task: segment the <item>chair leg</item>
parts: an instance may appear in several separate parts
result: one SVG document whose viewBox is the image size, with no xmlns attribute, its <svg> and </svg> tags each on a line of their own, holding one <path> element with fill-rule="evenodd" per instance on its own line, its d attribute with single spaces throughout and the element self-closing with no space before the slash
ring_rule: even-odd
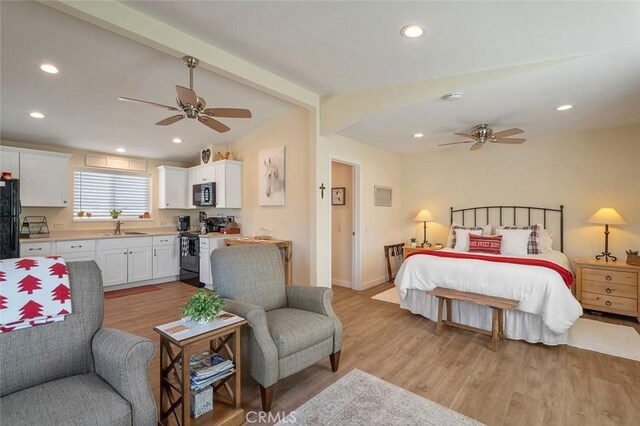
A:
<svg viewBox="0 0 640 426">
<path fill-rule="evenodd" d="M 333 372 L 337 372 L 338 371 L 340 358 L 341 351 L 336 351 L 338 352 L 333 353 L 330 355 L 330 359 L 331 367 Z"/>
<path fill-rule="evenodd" d="M 270 412 L 273 399 L 274 390 L 276 385 L 275 384 L 265 388 L 261 384 L 260 386 L 262 406 L 262 410 L 265 412 Z"/>
</svg>

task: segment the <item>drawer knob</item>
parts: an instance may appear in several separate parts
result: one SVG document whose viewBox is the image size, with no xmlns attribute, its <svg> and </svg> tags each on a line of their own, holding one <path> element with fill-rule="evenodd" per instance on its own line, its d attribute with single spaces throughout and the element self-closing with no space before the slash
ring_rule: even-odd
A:
<svg viewBox="0 0 640 426">
<path fill-rule="evenodd" d="M 611 306 L 611 301 L 606 301 L 605 304 L 607 306 Z"/>
<path fill-rule="evenodd" d="M 609 275 L 608 275 L 604 278 L 608 281 L 611 281 L 612 279 L 613 278 Z"/>
<path fill-rule="evenodd" d="M 611 288 L 608 288 L 605 290 L 607 294 L 608 292 L 609 294 L 612 293 L 612 289 Z"/>
</svg>

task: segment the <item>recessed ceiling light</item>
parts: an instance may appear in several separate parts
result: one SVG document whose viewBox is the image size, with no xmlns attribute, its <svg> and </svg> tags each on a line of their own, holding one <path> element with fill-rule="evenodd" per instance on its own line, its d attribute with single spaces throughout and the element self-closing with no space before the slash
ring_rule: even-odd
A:
<svg viewBox="0 0 640 426">
<path fill-rule="evenodd" d="M 425 30 L 425 28 L 419 25 L 413 24 L 412 25 L 408 25 L 402 28 L 401 31 L 401 35 L 408 38 L 417 38 L 423 35 Z"/>
<path fill-rule="evenodd" d="M 40 69 L 43 71 L 47 73 L 53 74 L 57 74 L 59 71 L 57 67 L 51 64 L 44 63 L 40 65 Z"/>
<path fill-rule="evenodd" d="M 172 141 L 172 142 L 177 144 L 182 143 L 182 139 L 178 138 L 174 138 Z"/>
<path fill-rule="evenodd" d="M 416 133 L 412 136 L 415 138 L 421 138 L 425 135 L 422 133 Z"/>
<path fill-rule="evenodd" d="M 573 105 L 567 104 L 566 105 L 562 105 L 556 108 L 557 111 L 565 111 L 570 109 L 573 108 Z"/>
<path fill-rule="evenodd" d="M 115 150 L 120 153 L 124 153 L 127 151 L 125 150 L 127 149 L 120 147 Z"/>
<path fill-rule="evenodd" d="M 452 101 L 456 101 L 460 99 L 461 99 L 463 94 L 460 92 L 452 92 L 447 94 L 442 97 L 445 100 Z"/>
<path fill-rule="evenodd" d="M 41 119 L 45 117 L 44 114 L 43 114 L 39 112 L 32 112 L 29 114 L 32 118 L 36 118 Z"/>
</svg>

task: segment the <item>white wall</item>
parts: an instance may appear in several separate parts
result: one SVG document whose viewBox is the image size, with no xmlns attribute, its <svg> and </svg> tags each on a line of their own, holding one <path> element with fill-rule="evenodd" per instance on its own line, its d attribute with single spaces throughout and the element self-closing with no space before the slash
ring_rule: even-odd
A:
<svg viewBox="0 0 640 426">
<path fill-rule="evenodd" d="M 332 215 L 331 227 L 332 241 L 332 284 L 339 285 L 351 288 L 352 284 L 353 219 L 354 210 L 353 187 L 353 166 L 334 161 L 332 164 L 332 188 L 341 187 L 345 188 L 345 205 L 331 205 Z"/>
<path fill-rule="evenodd" d="M 439 222 L 427 225 L 431 242 L 445 242 L 449 223 L 449 207 L 463 208 L 484 205 L 528 205 L 550 207 L 565 206 L 565 253 L 569 256 L 593 256 L 603 250 L 603 226 L 587 224 L 587 219 L 601 207 L 614 207 L 627 221 L 629 225 L 610 227 L 610 250 L 620 258 L 625 259 L 624 250 L 628 248 L 640 249 L 640 126 L 631 126 L 543 138 L 529 138 L 524 144 L 515 146 L 493 144 L 472 152 L 462 147 L 449 148 L 420 155 L 403 156 L 403 207 L 401 217 L 404 224 L 402 239 L 408 241 L 411 236 L 422 237 L 421 225 L 412 220 L 421 208 L 428 208 Z"/>
</svg>

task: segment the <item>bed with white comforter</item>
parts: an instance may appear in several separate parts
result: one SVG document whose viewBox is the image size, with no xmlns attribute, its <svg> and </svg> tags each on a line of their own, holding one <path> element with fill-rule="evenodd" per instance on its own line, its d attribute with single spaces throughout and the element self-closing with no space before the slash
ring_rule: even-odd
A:
<svg viewBox="0 0 640 426">
<path fill-rule="evenodd" d="M 425 292 L 440 287 L 519 300 L 518 310 L 505 311 L 504 333 L 506 338 L 536 343 L 541 342 L 548 345 L 566 344 L 569 329 L 582 314 L 582 308 L 571 292 L 558 272 L 545 267 L 494 262 L 470 259 L 449 258 L 418 254 L 409 257 L 404 261 L 395 279 L 395 284 L 400 295 L 401 307 L 436 321 L 437 317 L 437 299 Z M 452 301 L 452 319 L 456 322 L 489 330 L 491 329 L 491 312 L 490 308 L 469 303 Z M 551 251 L 525 257 L 550 261 L 570 270 L 568 258 L 562 253 L 557 251 Z M 488 254 L 482 256 L 497 256 Z"/>
</svg>

